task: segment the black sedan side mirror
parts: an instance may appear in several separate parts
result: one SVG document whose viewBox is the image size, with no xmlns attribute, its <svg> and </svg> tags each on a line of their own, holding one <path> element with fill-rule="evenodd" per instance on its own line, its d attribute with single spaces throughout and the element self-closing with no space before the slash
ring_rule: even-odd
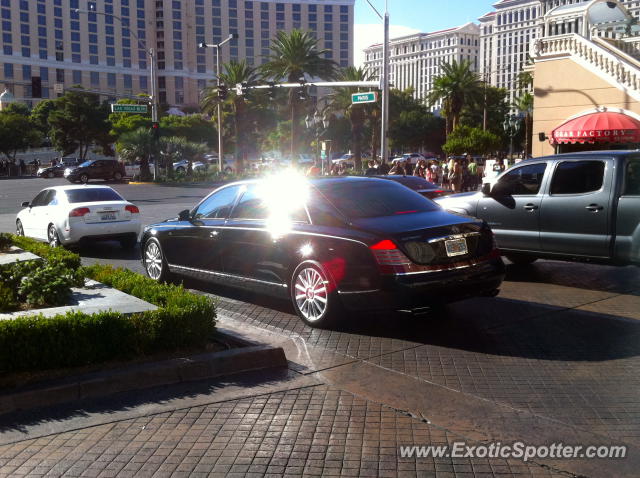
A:
<svg viewBox="0 0 640 478">
<path fill-rule="evenodd" d="M 491 196 L 491 184 L 489 183 L 484 183 L 482 187 L 481 191 L 484 196 Z"/>
<path fill-rule="evenodd" d="M 189 210 L 187 209 L 179 212 L 179 214 L 178 219 L 181 221 L 190 221 L 191 219 L 191 214 Z"/>
<path fill-rule="evenodd" d="M 30 203 L 29 201 L 25 201 L 21 203 L 21 207 L 30 207 Z"/>
</svg>

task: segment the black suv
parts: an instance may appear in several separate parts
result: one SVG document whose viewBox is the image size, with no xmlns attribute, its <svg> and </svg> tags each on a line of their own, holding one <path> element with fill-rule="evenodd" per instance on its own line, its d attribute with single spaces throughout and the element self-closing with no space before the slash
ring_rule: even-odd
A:
<svg viewBox="0 0 640 478">
<path fill-rule="evenodd" d="M 115 160 L 88 160 L 76 167 L 67 168 L 64 173 L 64 177 L 71 182 L 79 182 L 86 183 L 91 179 L 115 180 L 120 181 L 125 174 L 125 168 L 121 163 Z"/>
</svg>

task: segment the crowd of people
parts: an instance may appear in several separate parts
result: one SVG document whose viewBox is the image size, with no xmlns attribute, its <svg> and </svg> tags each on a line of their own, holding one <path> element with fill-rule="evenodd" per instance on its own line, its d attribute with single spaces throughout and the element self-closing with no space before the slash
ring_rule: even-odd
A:
<svg viewBox="0 0 640 478">
<path fill-rule="evenodd" d="M 421 177 L 430 182 L 444 188 L 448 188 L 455 192 L 475 191 L 480 188 L 484 174 L 485 161 L 476 159 L 468 155 L 464 158 L 456 157 L 451 157 L 446 160 L 428 159 L 419 159 L 414 166 L 410 160 L 396 160 L 391 166 L 378 160 L 369 160 L 364 174 L 369 176 L 390 174 L 394 175 L 415 176 Z M 339 164 L 333 164 L 328 172 L 330 176 L 341 176 L 350 175 L 350 170 L 344 162 Z M 317 176 L 321 174 L 320 166 L 314 165 L 306 173 L 310 176 Z M 502 172 L 505 164 L 501 161 L 494 162 L 500 170 L 496 172 Z"/>
</svg>

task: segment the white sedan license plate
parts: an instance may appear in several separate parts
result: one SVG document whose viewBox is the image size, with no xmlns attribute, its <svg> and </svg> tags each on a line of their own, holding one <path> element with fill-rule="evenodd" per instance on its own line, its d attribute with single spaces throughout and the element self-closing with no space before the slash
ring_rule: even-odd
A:
<svg viewBox="0 0 640 478">
<path fill-rule="evenodd" d="M 462 238 L 460 239 L 454 239 L 445 241 L 445 246 L 447 254 L 450 257 L 468 254 L 466 239 Z"/>
<path fill-rule="evenodd" d="M 101 220 L 104 221 L 112 221 L 117 219 L 116 213 L 102 213 L 101 216 Z"/>
</svg>

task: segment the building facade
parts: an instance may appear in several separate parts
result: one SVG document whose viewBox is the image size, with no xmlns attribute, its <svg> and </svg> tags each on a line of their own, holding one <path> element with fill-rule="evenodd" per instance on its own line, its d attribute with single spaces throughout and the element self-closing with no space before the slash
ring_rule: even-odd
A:
<svg viewBox="0 0 640 478">
<path fill-rule="evenodd" d="M 414 89 L 414 97 L 422 99 L 426 98 L 433 86 L 434 79 L 441 75 L 441 64 L 446 63 L 468 61 L 474 71 L 478 71 L 479 65 L 479 27 L 472 22 L 461 26 L 445 30 L 429 33 L 420 33 L 393 39 L 390 43 L 390 81 L 394 87 L 403 90 L 410 87 Z M 369 46 L 365 51 L 365 69 L 378 79 L 381 75 L 383 53 L 382 44 Z M 441 109 L 442 104 L 437 104 L 432 107 L 433 111 Z"/>
<path fill-rule="evenodd" d="M 0 0 L 0 17 L 2 38 L 0 56 L 0 82 L 21 101 L 32 102 L 31 77 L 41 77 L 43 98 L 53 98 L 63 93 L 64 89 L 77 84 L 111 98 L 150 92 L 149 57 L 145 48 L 153 48 L 157 51 L 160 102 L 172 106 L 198 105 L 201 90 L 215 77 L 215 50 L 197 48 L 198 43 L 219 43 L 234 32 L 239 37 L 221 48 L 221 63 L 243 59 L 255 67 L 268 60 L 270 43 L 278 31 L 309 30 L 319 41 L 319 47 L 330 51 L 325 55 L 343 67 L 353 64 L 354 0 L 103 0 L 99 2 L 83 0 Z"/>
<path fill-rule="evenodd" d="M 524 91 L 518 83 L 518 75 L 531 60 L 529 54 L 532 43 L 542 35 L 543 16 L 553 8 L 564 5 L 586 2 L 593 0 L 501 0 L 493 5 L 495 9 L 480 18 L 480 71 L 482 78 L 494 86 L 504 88 L 509 92 L 509 98 L 511 102 Z M 640 3 L 636 0 L 623 0 L 622 2 L 636 18 L 640 18 Z"/>
</svg>

